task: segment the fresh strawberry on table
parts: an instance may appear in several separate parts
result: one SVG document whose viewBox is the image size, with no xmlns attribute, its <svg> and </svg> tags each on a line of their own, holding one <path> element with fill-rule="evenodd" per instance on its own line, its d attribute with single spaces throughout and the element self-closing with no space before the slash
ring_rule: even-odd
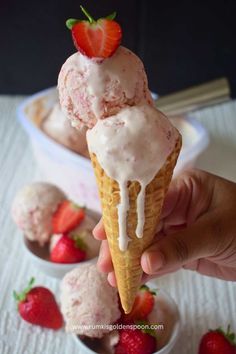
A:
<svg viewBox="0 0 236 354">
<path fill-rule="evenodd" d="M 82 261 L 85 260 L 86 256 L 86 246 L 82 240 L 81 240 L 78 235 L 73 238 L 66 235 L 62 235 L 62 237 L 61 237 L 53 248 L 50 254 L 50 259 L 52 262 L 59 263 L 77 263 Z"/>
<path fill-rule="evenodd" d="M 29 283 L 26 289 L 19 293 L 13 292 L 14 297 L 18 304 L 18 310 L 21 317 L 26 321 L 32 324 L 41 326 L 56 330 L 61 328 L 63 324 L 63 319 L 60 311 L 53 294 L 50 290 L 42 286 L 38 286 L 32 287 L 34 282 L 34 278 L 32 278 Z"/>
<path fill-rule="evenodd" d="M 230 331 L 230 326 L 228 326 L 226 334 L 221 328 L 214 330 L 212 330 L 208 331 L 202 338 L 200 343 L 199 350 L 198 354 L 236 354 L 235 334 Z"/>
<path fill-rule="evenodd" d="M 83 221 L 85 217 L 85 209 L 72 202 L 68 200 L 64 200 L 59 206 L 54 214 L 52 219 L 53 233 L 57 234 L 61 234 L 70 232 L 71 231 Z"/>
<path fill-rule="evenodd" d="M 151 312 L 153 308 L 155 301 L 155 292 L 149 289 L 149 287 L 145 285 L 144 285 L 142 286 L 141 286 L 139 291 L 136 296 L 134 304 L 132 310 L 129 314 L 125 315 L 122 316 L 122 320 L 125 322 L 129 322 L 130 320 L 135 321 L 146 319 L 147 317 Z"/>
<path fill-rule="evenodd" d="M 80 7 L 83 13 L 84 13 L 88 20 L 81 20 L 71 19 L 67 20 L 66 24 L 68 28 L 72 31 L 72 35 L 75 46 L 80 52 L 88 57 L 93 58 L 95 57 L 100 58 L 108 58 L 115 52 L 119 45 L 121 41 L 122 35 L 122 31 L 120 26 L 114 19 L 116 15 L 115 12 L 105 18 L 101 18 L 96 21 L 92 17 L 81 5 Z"/>
<path fill-rule="evenodd" d="M 156 350 L 156 337 L 139 329 L 121 329 L 119 332 L 119 341 L 116 347 L 115 348 L 115 354 L 151 354 L 155 352 Z"/>
</svg>

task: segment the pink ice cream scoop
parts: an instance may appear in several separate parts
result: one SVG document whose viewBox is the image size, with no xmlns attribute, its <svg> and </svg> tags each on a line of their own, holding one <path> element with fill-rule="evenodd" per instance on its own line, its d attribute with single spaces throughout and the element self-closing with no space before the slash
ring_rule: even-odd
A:
<svg viewBox="0 0 236 354">
<path fill-rule="evenodd" d="M 100 338 L 106 333 L 110 332 L 108 326 L 115 322 L 121 315 L 118 304 L 118 294 L 117 290 L 109 285 L 105 274 L 99 273 L 95 264 L 81 264 L 79 268 L 77 268 L 66 274 L 61 283 L 61 309 L 66 325 L 66 331 L 85 336 L 96 338 Z"/>
<path fill-rule="evenodd" d="M 58 85 L 60 101 L 62 109 L 71 121 L 73 125 L 79 128 L 84 125 L 91 129 L 94 126 L 97 120 L 108 117 L 117 113 L 124 107 L 137 105 L 142 103 L 153 104 L 153 102 L 148 87 L 147 78 L 142 61 L 132 52 L 124 47 L 120 46 L 116 51 L 112 57 L 103 60 L 96 58 L 89 58 L 78 52 L 68 58 L 62 67 L 58 79 Z"/>
<path fill-rule="evenodd" d="M 48 183 L 33 183 L 26 186 L 21 190 L 19 191 L 14 200 L 12 206 L 12 216 L 14 221 L 28 239 L 32 241 L 38 241 L 42 247 L 48 241 L 52 233 L 52 216 L 61 202 L 66 199 L 66 196 L 60 189 L 53 185 Z"/>
<path fill-rule="evenodd" d="M 59 143 L 74 151 L 82 156 L 89 157 L 86 139 L 86 129 L 85 127 L 80 130 L 74 129 L 71 125 L 65 114 L 62 111 L 59 102 L 55 104 L 55 105 L 50 113 L 44 120 L 41 127 L 44 132 L 53 139 Z"/>
</svg>

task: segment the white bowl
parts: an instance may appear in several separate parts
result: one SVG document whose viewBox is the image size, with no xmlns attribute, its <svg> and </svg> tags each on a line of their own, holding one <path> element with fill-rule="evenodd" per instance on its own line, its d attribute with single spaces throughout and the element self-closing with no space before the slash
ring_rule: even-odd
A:
<svg viewBox="0 0 236 354">
<path fill-rule="evenodd" d="M 17 115 L 20 122 L 28 134 L 32 143 L 35 156 L 41 171 L 43 179 L 57 185 L 61 188 L 68 194 L 70 198 L 80 204 L 84 204 L 97 211 L 101 211 L 95 178 L 90 160 L 83 157 L 59 144 L 45 134 L 39 127 L 43 119 L 47 116 L 54 105 L 58 100 L 58 94 L 56 88 L 54 87 L 42 91 L 26 99 L 20 106 L 17 111 Z M 183 147 L 174 173 L 177 174 L 187 168 L 193 167 L 197 158 L 203 151 L 207 147 L 209 140 L 207 132 L 201 124 L 193 118 L 188 117 L 186 118 L 175 118 L 171 120 L 179 129 L 183 137 Z"/>
<path fill-rule="evenodd" d="M 177 305 L 173 299 L 167 292 L 162 289 L 157 289 L 157 292 L 158 291 L 156 296 L 160 296 L 166 300 L 171 306 L 176 316 L 176 321 L 170 338 L 167 344 L 162 348 L 154 353 L 152 354 L 167 354 L 171 352 L 171 351 L 174 347 L 177 341 L 180 334 L 181 326 L 181 319 L 179 311 Z M 80 337 L 73 334 L 73 337 L 82 353 L 85 354 L 107 354 L 104 352 L 104 348 L 100 347 L 99 349 L 99 339 L 92 340 L 87 338 L 88 339 L 84 339 Z M 147 284 L 152 288 L 156 288 L 156 284 L 154 284 L 151 282 Z"/>
<path fill-rule="evenodd" d="M 25 236 L 23 242 L 24 251 L 30 262 L 32 264 L 40 271 L 49 276 L 60 279 L 64 277 L 65 274 L 75 268 L 77 268 L 81 265 L 85 263 L 94 263 L 97 261 L 97 257 L 77 263 L 65 264 L 56 263 L 49 261 L 49 243 L 44 246 L 40 246 L 38 242 L 28 240 Z M 97 222 L 101 216 L 93 211 L 87 210 L 88 215 L 92 216 Z"/>
</svg>

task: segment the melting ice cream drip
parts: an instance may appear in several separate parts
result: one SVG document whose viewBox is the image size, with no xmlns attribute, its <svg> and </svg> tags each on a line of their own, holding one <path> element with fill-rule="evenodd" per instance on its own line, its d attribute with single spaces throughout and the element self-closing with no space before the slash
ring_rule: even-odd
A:
<svg viewBox="0 0 236 354">
<path fill-rule="evenodd" d="M 129 208 L 129 193 L 127 184 L 127 180 L 122 182 L 117 182 L 119 183 L 120 195 L 120 202 L 118 206 L 117 205 L 118 213 L 119 234 L 118 241 L 119 239 L 119 246 L 120 250 L 125 251 L 127 248 L 129 240 L 130 240 L 127 234 L 127 215 Z"/>
<path fill-rule="evenodd" d="M 119 244 L 120 250 L 124 251 L 127 249 L 128 243 L 130 239 L 127 234 L 127 215 L 129 208 L 129 192 L 127 186 L 128 182 L 119 183 L 120 193 L 120 202 L 117 207 L 118 211 L 119 233 Z M 137 219 L 136 235 L 139 239 L 143 237 L 143 233 L 145 221 L 145 197 L 146 187 L 149 182 L 145 184 L 143 181 L 139 181 L 141 189 L 137 197 L 136 207 Z"/>
<path fill-rule="evenodd" d="M 139 181 L 140 185 L 141 188 L 137 198 L 137 207 L 136 205 L 137 213 L 137 220 L 136 235 L 138 238 L 142 238 L 143 236 L 143 232 L 145 220 L 145 200 L 146 184 L 142 182 Z"/>
</svg>

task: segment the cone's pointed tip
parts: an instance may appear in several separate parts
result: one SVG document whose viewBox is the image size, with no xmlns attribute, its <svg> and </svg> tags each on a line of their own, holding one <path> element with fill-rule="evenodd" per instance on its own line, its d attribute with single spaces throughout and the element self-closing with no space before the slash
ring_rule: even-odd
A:
<svg viewBox="0 0 236 354">
<path fill-rule="evenodd" d="M 133 304 L 129 304 L 131 303 L 123 305 L 121 300 L 122 307 L 125 313 L 125 314 L 129 314 L 132 310 L 133 306 Z"/>
<path fill-rule="evenodd" d="M 130 313 L 131 311 L 131 309 L 127 310 L 124 309 L 124 311 L 126 315 Z"/>
</svg>

